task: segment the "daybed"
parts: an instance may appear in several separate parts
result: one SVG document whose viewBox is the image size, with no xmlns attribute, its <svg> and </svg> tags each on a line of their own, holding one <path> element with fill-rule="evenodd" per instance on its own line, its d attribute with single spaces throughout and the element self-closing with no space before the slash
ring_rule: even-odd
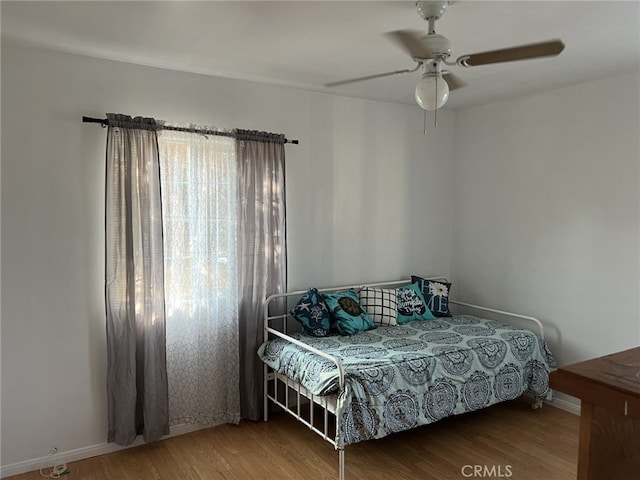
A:
<svg viewBox="0 0 640 480">
<path fill-rule="evenodd" d="M 396 292 L 408 290 L 412 296 L 417 285 L 408 280 L 361 286 L 290 292 L 269 297 L 264 304 L 264 342 L 257 352 L 264 363 L 264 420 L 268 419 L 269 402 L 279 406 L 320 435 L 339 451 L 339 479 L 344 480 L 344 446 L 435 422 L 445 417 L 480 409 L 528 393 L 534 398 L 534 408 L 541 406 L 542 400 L 550 400 L 549 375 L 556 365 L 544 339 L 542 324 L 536 318 L 448 300 L 459 308 L 478 310 L 493 316 L 510 317 L 514 323 L 465 315 L 451 315 L 447 304 L 446 287 L 428 300 L 427 283 L 434 280 L 412 277 L 413 281 L 422 280 L 422 301 L 433 309 L 433 300 L 444 301 L 444 307 L 436 304 L 440 316 L 430 320 L 407 318 L 403 324 L 388 320 L 395 315 L 385 309 L 397 299 Z M 320 298 L 327 300 L 328 310 L 340 311 L 340 306 L 328 302 L 336 292 L 356 292 L 363 301 L 359 305 L 376 324 L 354 332 L 343 326 L 339 328 L 305 324 L 303 332 L 287 311 L 294 301 L 299 302 L 291 312 L 308 310 Z M 523 322 L 532 323 L 539 333 L 515 325 Z M 377 295 L 375 302 L 364 302 L 363 292 Z M 338 323 L 331 312 L 331 323 Z M 382 302 L 380 295 L 388 297 Z"/>
</svg>

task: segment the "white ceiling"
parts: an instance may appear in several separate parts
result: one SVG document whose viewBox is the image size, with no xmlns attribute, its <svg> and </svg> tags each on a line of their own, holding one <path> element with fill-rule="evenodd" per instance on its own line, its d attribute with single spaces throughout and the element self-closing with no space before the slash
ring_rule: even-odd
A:
<svg viewBox="0 0 640 480">
<path fill-rule="evenodd" d="M 383 78 L 332 88 L 322 87 L 325 83 L 383 72 L 413 67 L 413 61 L 382 34 L 399 29 L 426 30 L 426 22 L 419 17 L 412 1 L 312 1 L 280 2 L 264 1 L 86 2 L 64 1 L 47 2 L 1 1 L 2 36 L 69 52 L 202 74 L 257 81 L 349 96 L 412 104 L 418 73 Z M 454 59 L 462 55 L 558 38 L 564 41 L 566 48 L 559 57 L 466 68 L 452 67 L 453 72 L 467 83 L 466 87 L 452 92 L 445 108 L 457 109 L 578 83 L 605 76 L 640 70 L 640 1 L 500 1 L 462 0 L 453 2 L 444 17 L 436 23 L 436 31 L 452 40 Z"/>
</svg>

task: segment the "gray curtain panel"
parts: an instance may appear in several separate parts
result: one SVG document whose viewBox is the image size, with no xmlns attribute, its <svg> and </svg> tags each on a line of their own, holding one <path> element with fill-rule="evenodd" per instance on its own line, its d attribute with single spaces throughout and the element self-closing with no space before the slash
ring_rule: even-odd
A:
<svg viewBox="0 0 640 480">
<path fill-rule="evenodd" d="M 106 200 L 106 279 L 105 283 L 107 339 L 108 441 L 123 445 L 130 445 L 140 433 L 146 442 L 156 440 L 169 432 L 169 425 L 165 341 L 165 314 L 163 268 L 162 222 L 159 162 L 155 120 L 107 113 L 109 124 L 107 140 Z"/>
<path fill-rule="evenodd" d="M 239 228 L 239 315 L 240 397 L 241 417 L 258 421 L 262 416 L 263 372 L 262 365 L 256 353 L 263 337 L 263 302 L 268 295 L 285 292 L 286 288 L 286 273 L 285 170 L 284 135 L 236 130 L 240 207 Z"/>
</svg>

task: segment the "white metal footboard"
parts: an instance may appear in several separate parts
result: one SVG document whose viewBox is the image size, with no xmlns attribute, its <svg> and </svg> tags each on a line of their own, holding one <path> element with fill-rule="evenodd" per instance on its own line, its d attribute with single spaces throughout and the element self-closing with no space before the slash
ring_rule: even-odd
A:
<svg viewBox="0 0 640 480">
<path fill-rule="evenodd" d="M 335 415 L 338 395 L 344 390 L 344 371 L 339 359 L 294 338 L 287 334 L 289 314 L 269 315 L 270 305 L 279 300 L 286 302 L 291 297 L 297 298 L 304 294 L 306 290 L 297 291 L 271 295 L 264 301 L 264 342 L 269 339 L 270 335 L 282 338 L 322 357 L 334 363 L 339 371 L 338 393 L 326 396 L 314 395 L 297 382 L 283 375 L 270 370 L 268 366 L 264 364 L 264 421 L 268 420 L 268 402 L 272 401 L 335 447 L 339 454 L 339 480 L 345 480 L 345 456 L 343 447 L 338 447 L 335 436 L 338 432 L 339 424 L 336 417 L 334 437 L 330 434 L 329 414 Z M 390 288 L 410 284 L 410 279 L 397 281 L 367 284 L 367 286 Z M 351 288 L 360 289 L 364 285 L 356 285 L 319 289 L 320 292 L 327 292 L 347 290 Z M 304 418 L 301 412 L 301 405 L 305 398 L 309 401 L 309 419 Z M 322 410 L 321 418 L 322 430 L 316 426 L 316 418 L 314 405 L 318 405 Z M 282 331 L 273 328 L 270 322 L 282 321 Z M 285 386 L 284 398 L 280 398 L 278 387 L 279 382 Z M 295 393 L 295 405 L 291 405 L 290 398 L 290 389 Z M 273 382 L 273 393 L 269 393 L 269 382 Z"/>
<path fill-rule="evenodd" d="M 268 381 L 273 381 L 273 394 L 267 393 L 265 398 L 272 401 L 274 404 L 279 406 L 292 415 L 299 421 L 333 445 L 336 446 L 336 440 L 330 436 L 329 414 L 335 414 L 337 405 L 337 399 L 338 395 L 335 394 L 322 396 L 314 395 L 299 383 L 282 374 L 275 372 L 268 372 L 267 377 Z M 302 406 L 305 399 L 309 400 L 312 404 L 309 408 L 308 418 L 305 417 L 302 411 Z M 313 408 L 313 404 L 317 405 L 322 408 L 322 418 L 318 419 Z M 280 381 L 285 387 L 284 395 L 280 395 L 278 387 Z M 295 393 L 295 400 L 291 406 L 290 396 L 291 392 Z M 322 429 L 317 427 L 318 420 L 322 422 Z"/>
<path fill-rule="evenodd" d="M 345 463 L 344 448 L 337 446 L 336 438 L 330 434 L 330 414 L 336 415 L 337 397 L 344 389 L 344 371 L 339 359 L 312 347 L 269 326 L 269 321 L 275 319 L 282 319 L 286 331 L 287 315 L 282 315 L 270 318 L 267 314 L 270 297 L 265 303 L 265 323 L 264 334 L 266 340 L 270 334 L 280 337 L 333 362 L 337 367 L 339 375 L 339 394 L 319 396 L 313 394 L 298 382 L 282 374 L 270 370 L 268 366 L 264 363 L 264 420 L 268 421 L 268 403 L 271 401 L 316 433 L 336 448 L 339 453 L 339 480 L 345 480 Z M 315 404 L 321 408 L 321 429 L 317 427 L 315 411 Z M 301 409 L 305 398 L 309 401 L 309 410 L 308 417 L 303 416 Z M 279 396 L 279 383 L 284 385 L 284 399 Z M 295 399 L 293 407 L 290 400 L 291 389 L 295 392 Z M 269 393 L 269 382 L 273 383 L 273 391 Z M 336 419 L 335 424 L 336 433 L 339 427 Z M 301 296 L 304 292 L 296 293 Z"/>
</svg>

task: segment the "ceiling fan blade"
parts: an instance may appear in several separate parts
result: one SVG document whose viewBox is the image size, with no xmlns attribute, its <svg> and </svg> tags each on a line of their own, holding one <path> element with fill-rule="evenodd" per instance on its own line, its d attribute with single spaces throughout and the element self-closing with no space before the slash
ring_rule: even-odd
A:
<svg viewBox="0 0 640 480">
<path fill-rule="evenodd" d="M 452 91 L 466 86 L 466 82 L 461 79 L 453 74 L 449 72 L 443 73 L 443 77 L 447 83 L 450 91 Z"/>
<path fill-rule="evenodd" d="M 462 66 L 474 66 L 529 59 L 559 55 L 564 49 L 565 45 L 560 39 L 550 41 L 527 45 L 461 56 L 456 62 Z"/>
<path fill-rule="evenodd" d="M 415 68 L 411 69 L 398 70 L 394 71 L 376 74 L 355 78 L 324 84 L 325 87 L 333 87 L 362 81 L 389 76 L 407 73 L 411 73 L 417 71 L 420 66 L 419 62 Z"/>
<path fill-rule="evenodd" d="M 397 30 L 399 31 L 394 31 L 384 34 L 389 40 L 408 54 L 412 58 L 425 58 L 426 55 L 423 48 L 421 40 L 425 33 L 423 32 L 412 30 Z"/>
</svg>

